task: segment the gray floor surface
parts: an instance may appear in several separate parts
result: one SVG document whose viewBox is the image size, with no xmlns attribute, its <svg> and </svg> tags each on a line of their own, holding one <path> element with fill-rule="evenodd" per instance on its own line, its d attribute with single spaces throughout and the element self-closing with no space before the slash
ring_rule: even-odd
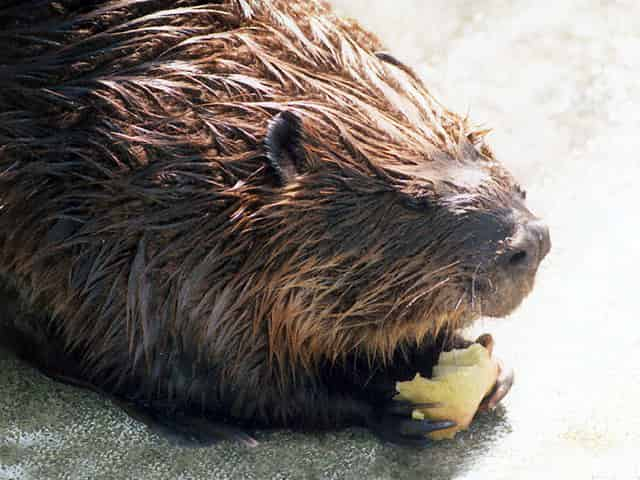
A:
<svg viewBox="0 0 640 480">
<path fill-rule="evenodd" d="M 640 479 L 640 329 L 637 303 L 640 256 L 637 183 L 640 176 L 640 3 L 634 1 L 434 0 L 334 0 L 339 9 L 359 19 L 383 37 L 392 51 L 416 68 L 448 106 L 492 127 L 495 151 L 529 190 L 529 205 L 550 223 L 554 248 L 541 270 L 536 291 L 516 313 L 504 320 L 479 322 L 476 332 L 492 331 L 497 342 L 497 353 L 517 369 L 517 383 L 501 410 L 478 418 L 469 432 L 421 451 L 382 445 L 365 431 L 350 431 L 316 436 L 276 432 L 260 435 L 261 444 L 253 450 L 226 443 L 204 449 L 174 448 L 95 394 L 54 383 L 6 353 L 0 352 L 0 479 L 224 479 L 231 478 L 388 479 Z"/>
</svg>

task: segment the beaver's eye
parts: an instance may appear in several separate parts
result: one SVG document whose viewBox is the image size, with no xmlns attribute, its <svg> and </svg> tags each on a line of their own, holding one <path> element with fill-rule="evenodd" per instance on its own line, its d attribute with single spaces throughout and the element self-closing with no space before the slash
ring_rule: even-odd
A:
<svg viewBox="0 0 640 480">
<path fill-rule="evenodd" d="M 524 189 L 519 185 L 515 185 L 515 189 L 516 191 L 523 200 L 526 200 L 527 194 L 526 190 Z"/>
<path fill-rule="evenodd" d="M 403 192 L 399 197 L 402 205 L 410 210 L 417 212 L 421 215 L 430 214 L 439 207 L 438 206 L 435 200 L 431 196 L 412 193 Z"/>
</svg>

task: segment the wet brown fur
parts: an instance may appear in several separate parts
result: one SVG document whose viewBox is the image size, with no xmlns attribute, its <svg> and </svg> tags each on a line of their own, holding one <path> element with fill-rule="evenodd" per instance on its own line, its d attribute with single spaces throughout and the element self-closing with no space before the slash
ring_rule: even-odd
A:
<svg viewBox="0 0 640 480">
<path fill-rule="evenodd" d="M 463 245 L 467 237 L 451 234 L 467 216 L 513 208 L 515 183 L 495 160 L 480 131 L 438 103 L 411 70 L 375 52 L 385 50 L 377 38 L 353 22 L 338 18 L 324 2 L 267 0 L 50 2 L 33 0 L 29 9 L 20 1 L 0 9 L 0 268 L 32 308 L 47 313 L 52 331 L 78 359 L 85 378 L 114 391 L 136 383 L 144 396 L 216 405 L 230 417 L 267 419 L 269 424 L 288 424 L 301 412 L 284 401 L 301 384 L 313 389 L 319 369 L 361 357 L 371 364 L 390 362 L 400 352 L 469 323 L 481 313 L 466 287 L 470 278 Z M 279 185 L 265 159 L 264 141 L 270 121 L 283 110 L 301 118 L 303 168 L 290 183 Z M 455 170 L 478 169 L 487 175 L 479 185 L 456 183 Z M 264 385 L 270 386 L 264 399 L 253 398 Z"/>
</svg>

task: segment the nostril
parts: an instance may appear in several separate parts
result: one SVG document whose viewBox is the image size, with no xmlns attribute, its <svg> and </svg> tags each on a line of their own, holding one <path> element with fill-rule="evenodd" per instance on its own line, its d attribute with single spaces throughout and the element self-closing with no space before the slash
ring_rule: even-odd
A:
<svg viewBox="0 0 640 480">
<path fill-rule="evenodd" d="M 521 224 L 514 235 L 508 243 L 508 254 L 504 257 L 505 261 L 504 265 L 509 267 L 530 270 L 536 270 L 539 264 L 548 252 L 550 248 L 549 230 L 545 224 L 538 220 L 534 220 Z"/>
<path fill-rule="evenodd" d="M 516 252 L 512 255 L 511 256 L 508 261 L 508 264 L 512 266 L 517 266 L 525 262 L 526 262 L 528 256 L 526 251 L 522 250 Z"/>
</svg>

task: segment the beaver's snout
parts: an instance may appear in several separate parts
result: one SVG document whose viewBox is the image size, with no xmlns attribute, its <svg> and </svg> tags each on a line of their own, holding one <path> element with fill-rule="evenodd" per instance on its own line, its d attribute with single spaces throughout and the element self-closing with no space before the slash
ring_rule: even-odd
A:
<svg viewBox="0 0 640 480">
<path fill-rule="evenodd" d="M 509 252 L 504 256 L 503 267 L 515 275 L 522 273 L 527 274 L 535 274 L 540 263 L 548 253 L 551 247 L 550 235 L 548 227 L 540 220 L 532 220 L 521 225 L 509 243 Z"/>
<path fill-rule="evenodd" d="M 513 311 L 531 291 L 541 262 L 550 251 L 551 245 L 549 229 L 545 223 L 527 213 L 526 218 L 517 221 L 513 234 L 502 243 L 503 247 L 499 248 L 495 263 L 482 272 L 482 267 L 478 268 L 472 280 L 472 288 L 471 293 L 473 305 L 479 307 L 479 314 L 495 317 L 501 317 L 507 315 Z"/>
</svg>

